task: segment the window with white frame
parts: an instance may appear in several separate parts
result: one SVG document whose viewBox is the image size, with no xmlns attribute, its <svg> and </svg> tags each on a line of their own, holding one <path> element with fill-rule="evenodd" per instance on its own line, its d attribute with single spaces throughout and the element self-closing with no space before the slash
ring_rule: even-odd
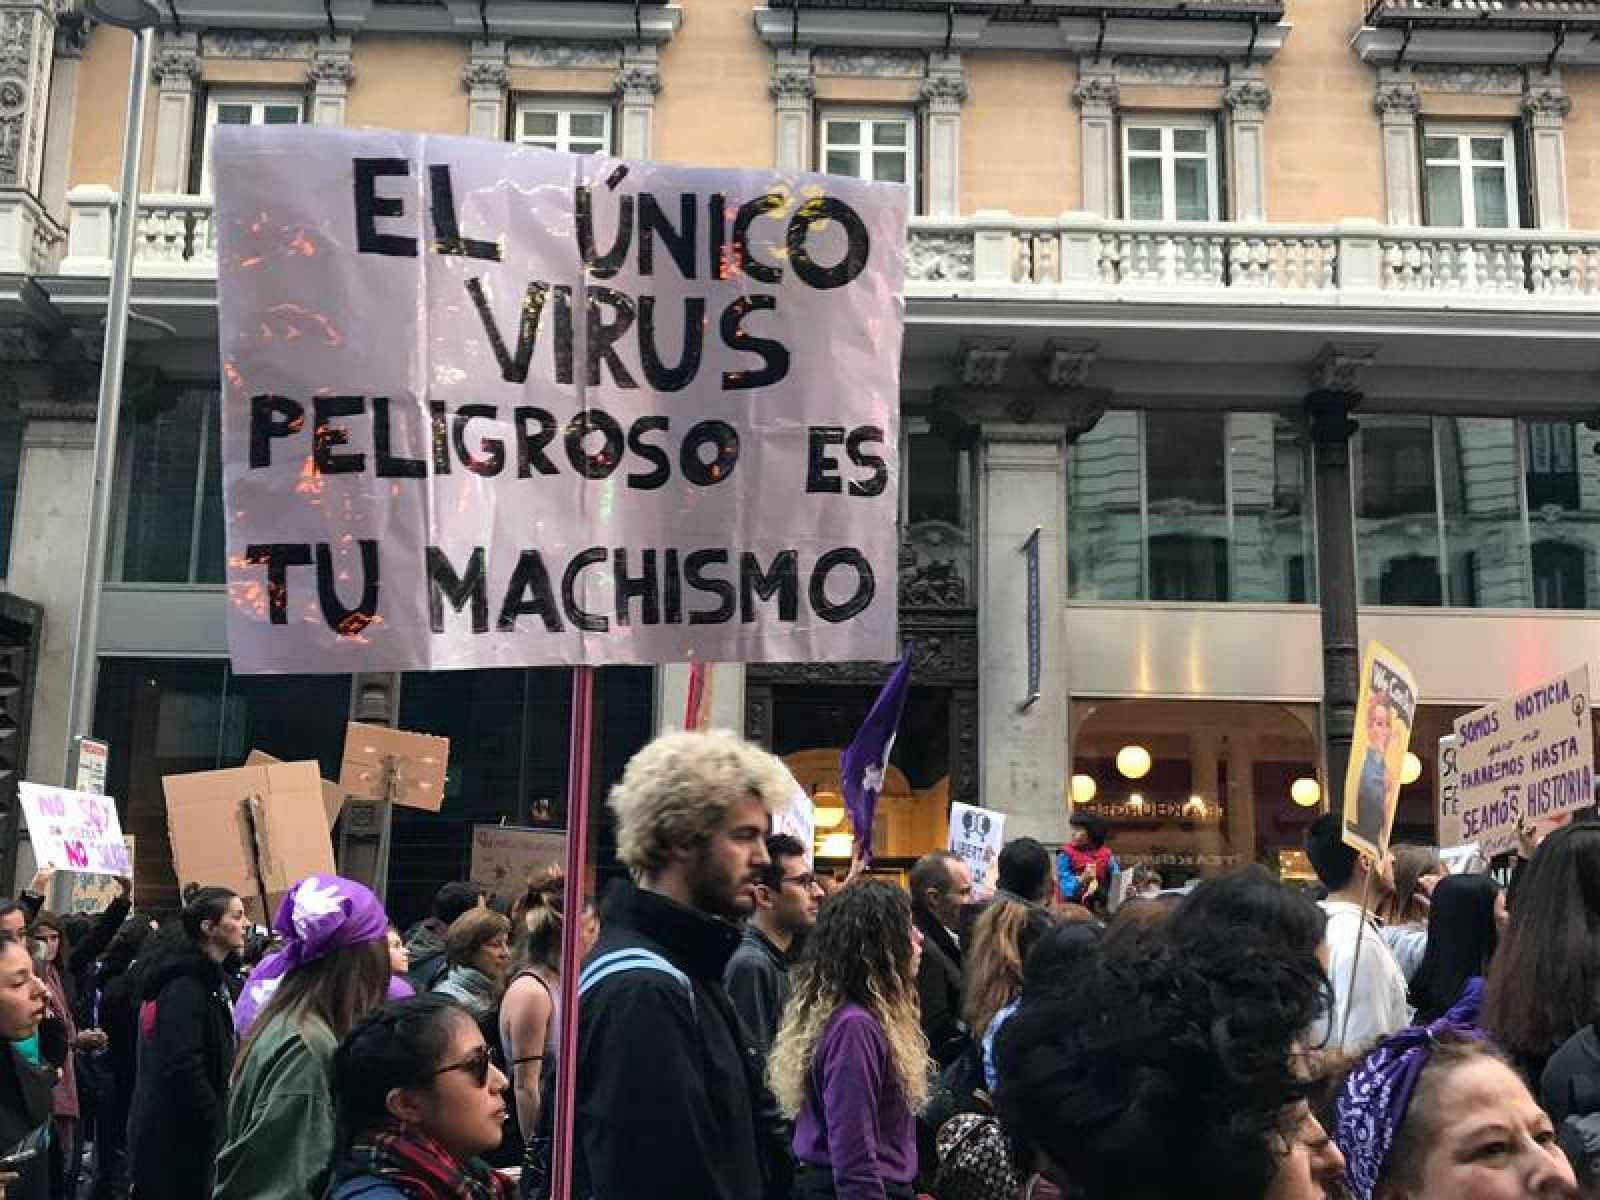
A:
<svg viewBox="0 0 1600 1200">
<path fill-rule="evenodd" d="M 611 154 L 612 109 L 607 105 L 593 102 L 558 102 L 547 100 L 528 100 L 518 104 L 514 113 L 513 141 L 574 154 Z"/>
<path fill-rule="evenodd" d="M 277 125 L 302 123 L 304 119 L 304 98 L 296 92 L 288 90 L 269 91 L 257 90 L 249 91 L 217 88 L 210 91 L 207 100 L 206 122 L 203 134 L 202 167 L 198 182 L 202 195 L 213 192 L 211 164 L 213 131 L 217 125 Z"/>
<path fill-rule="evenodd" d="M 1216 126 L 1209 116 L 1159 118 L 1129 118 L 1122 125 L 1124 214 L 1129 219 L 1159 221 L 1206 221 L 1219 219 Z"/>
<path fill-rule="evenodd" d="M 915 163 L 914 117 L 909 113 L 835 110 L 823 113 L 820 125 L 820 168 L 823 172 L 877 182 L 913 183 Z"/>
<path fill-rule="evenodd" d="M 1515 228 L 1518 224 L 1514 134 L 1510 127 L 1428 125 L 1423 132 L 1424 217 L 1428 225 L 1474 228 Z"/>
</svg>

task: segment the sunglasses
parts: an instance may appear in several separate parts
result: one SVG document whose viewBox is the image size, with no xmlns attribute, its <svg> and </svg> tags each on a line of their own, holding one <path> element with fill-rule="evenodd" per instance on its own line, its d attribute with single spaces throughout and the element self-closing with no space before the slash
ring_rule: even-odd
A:
<svg viewBox="0 0 1600 1200">
<path fill-rule="evenodd" d="M 479 1088 L 486 1087 L 491 1061 L 489 1047 L 485 1044 L 478 1047 L 472 1054 L 458 1062 L 444 1066 L 432 1072 L 431 1077 L 458 1070 L 468 1073 Z"/>
</svg>

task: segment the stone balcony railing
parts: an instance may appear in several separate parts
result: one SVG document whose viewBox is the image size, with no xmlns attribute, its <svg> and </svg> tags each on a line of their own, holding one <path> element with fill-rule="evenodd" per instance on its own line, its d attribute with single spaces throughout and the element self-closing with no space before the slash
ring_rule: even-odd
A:
<svg viewBox="0 0 1600 1200">
<path fill-rule="evenodd" d="M 0 191 L 0 274 L 35 275 L 50 272 L 59 260 L 66 241 L 65 232 L 31 194 L 19 190 Z"/>
<path fill-rule="evenodd" d="M 1327 225 L 1134 222 L 1077 214 L 1045 219 L 984 212 L 961 218 L 912 218 L 908 258 L 908 299 L 987 298 L 1081 301 L 1194 301 L 1274 305 L 1520 308 L 1591 311 L 1600 295 L 1600 232 L 1402 228 L 1354 219 Z M 215 236 L 210 198 L 185 195 L 145 195 L 140 202 L 135 271 L 146 279 L 211 278 L 215 272 Z M 104 187 L 78 187 L 68 196 L 71 211 L 66 253 L 56 269 L 66 275 L 99 275 L 109 271 L 115 193 Z"/>
</svg>

